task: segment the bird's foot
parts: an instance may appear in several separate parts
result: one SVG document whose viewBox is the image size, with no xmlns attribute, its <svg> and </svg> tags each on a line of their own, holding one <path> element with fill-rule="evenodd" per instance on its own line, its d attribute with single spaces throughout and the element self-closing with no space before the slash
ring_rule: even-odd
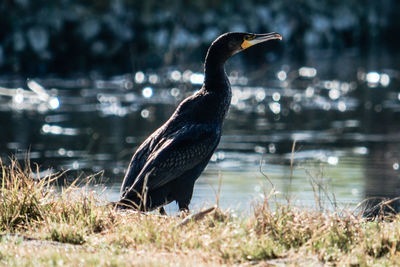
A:
<svg viewBox="0 0 400 267">
<path fill-rule="evenodd" d="M 187 208 L 182 208 L 179 210 L 180 214 L 178 216 L 181 218 L 183 218 L 187 217 L 190 213 L 189 209 Z"/>
</svg>

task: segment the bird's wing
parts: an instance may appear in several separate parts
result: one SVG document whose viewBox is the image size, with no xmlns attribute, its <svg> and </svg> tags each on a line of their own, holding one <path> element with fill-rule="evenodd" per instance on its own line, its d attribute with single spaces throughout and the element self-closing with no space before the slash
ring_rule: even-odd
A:
<svg viewBox="0 0 400 267">
<path fill-rule="evenodd" d="M 203 160 L 207 159 L 215 149 L 219 141 L 220 135 L 220 127 L 208 124 L 194 124 L 196 125 L 186 126 L 172 134 L 160 140 L 157 150 L 152 153 L 148 158 L 146 163 L 137 178 L 133 186 L 129 191 L 133 189 L 140 192 L 146 179 L 147 179 L 147 186 L 149 191 L 156 189 L 177 178 L 185 172 L 199 164 Z"/>
<path fill-rule="evenodd" d="M 123 195 L 126 190 L 132 186 L 137 179 L 136 179 L 139 174 L 145 165 L 148 158 L 156 147 L 160 140 L 162 136 L 162 134 L 165 129 L 161 127 L 151 135 L 142 143 L 133 156 L 131 160 L 127 171 L 122 184 L 121 189 L 121 195 Z"/>
</svg>

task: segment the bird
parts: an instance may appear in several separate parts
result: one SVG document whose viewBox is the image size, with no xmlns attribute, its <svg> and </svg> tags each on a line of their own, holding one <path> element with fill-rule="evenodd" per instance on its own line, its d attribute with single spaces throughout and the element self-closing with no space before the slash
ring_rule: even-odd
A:
<svg viewBox="0 0 400 267">
<path fill-rule="evenodd" d="M 202 87 L 195 93 L 182 101 L 168 120 L 145 140 L 134 153 L 126 172 L 120 189 L 120 199 L 117 205 L 120 208 L 132 208 L 139 211 L 151 211 L 159 208 L 160 214 L 166 214 L 164 206 L 173 201 L 177 202 L 180 211 L 189 212 L 189 206 L 192 196 L 195 182 L 205 168 L 217 147 L 220 141 L 223 122 L 227 114 L 231 100 L 231 88 L 224 66 L 226 61 L 232 56 L 254 45 L 276 39 L 282 40 L 281 35 L 274 32 L 263 34 L 259 34 L 240 32 L 229 32 L 221 35 L 212 42 L 206 54 L 204 66 L 204 81 Z"/>
</svg>

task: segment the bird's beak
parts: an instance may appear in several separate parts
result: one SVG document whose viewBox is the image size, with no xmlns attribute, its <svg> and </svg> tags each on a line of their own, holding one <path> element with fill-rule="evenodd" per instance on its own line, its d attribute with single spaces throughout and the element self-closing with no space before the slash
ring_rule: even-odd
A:
<svg viewBox="0 0 400 267">
<path fill-rule="evenodd" d="M 265 42 L 271 40 L 277 39 L 282 40 L 282 36 L 280 34 L 273 32 L 272 33 L 260 34 L 255 34 L 253 39 L 249 40 L 244 40 L 242 44 L 241 45 L 242 49 L 246 49 L 251 46 L 255 45 L 259 43 Z"/>
</svg>

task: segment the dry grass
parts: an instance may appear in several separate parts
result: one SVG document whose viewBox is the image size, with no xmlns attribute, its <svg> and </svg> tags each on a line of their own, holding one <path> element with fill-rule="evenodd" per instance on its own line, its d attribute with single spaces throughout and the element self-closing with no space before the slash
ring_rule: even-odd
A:
<svg viewBox="0 0 400 267">
<path fill-rule="evenodd" d="M 242 265 L 253 264 L 318 266 L 323 265 L 350 265 L 354 266 L 379 265 L 400 265 L 400 217 L 394 216 L 389 219 L 368 221 L 347 211 L 333 212 L 299 209 L 290 205 L 278 205 L 272 211 L 267 198 L 256 206 L 252 215 L 247 218 L 234 218 L 227 212 L 216 209 L 202 219 L 182 225 L 182 217 L 138 213 L 129 211 L 121 212 L 101 203 L 95 195 L 73 185 L 62 189 L 61 193 L 57 193 L 52 184 L 56 176 L 45 177 L 39 180 L 28 164 L 24 169 L 15 160 L 7 167 L 0 162 L 1 183 L 0 216 L 0 263 L 4 265 L 17 266 L 43 265 L 66 266 L 129 266 L 133 265 L 146 266 L 187 266 Z"/>
</svg>

